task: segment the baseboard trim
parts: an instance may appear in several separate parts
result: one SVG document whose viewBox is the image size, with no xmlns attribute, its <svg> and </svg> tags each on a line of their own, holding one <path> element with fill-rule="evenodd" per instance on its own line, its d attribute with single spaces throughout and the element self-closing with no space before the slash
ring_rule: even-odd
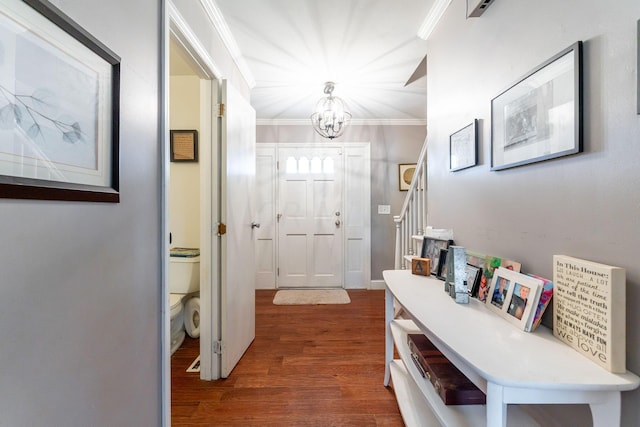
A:
<svg viewBox="0 0 640 427">
<path fill-rule="evenodd" d="M 369 289 L 374 290 L 384 290 L 385 288 L 385 284 L 384 280 L 372 280 Z"/>
</svg>

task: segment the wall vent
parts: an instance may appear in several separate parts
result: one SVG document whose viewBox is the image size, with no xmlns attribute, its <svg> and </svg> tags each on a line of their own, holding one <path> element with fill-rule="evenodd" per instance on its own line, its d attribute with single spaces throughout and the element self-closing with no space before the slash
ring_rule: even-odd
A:
<svg viewBox="0 0 640 427">
<path fill-rule="evenodd" d="M 467 0 L 467 17 L 480 17 L 485 11 L 493 2 L 495 0 Z"/>
</svg>

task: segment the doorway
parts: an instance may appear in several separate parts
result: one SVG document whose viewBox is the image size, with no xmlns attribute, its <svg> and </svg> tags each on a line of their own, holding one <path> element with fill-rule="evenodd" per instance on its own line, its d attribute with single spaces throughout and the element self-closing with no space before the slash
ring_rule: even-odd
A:
<svg viewBox="0 0 640 427">
<path fill-rule="evenodd" d="M 370 143 L 326 143 L 322 144 L 258 143 L 257 148 L 256 174 L 259 185 L 257 208 L 261 226 L 256 236 L 255 252 L 257 289 L 288 288 L 329 288 L 366 289 L 370 287 Z"/>
</svg>

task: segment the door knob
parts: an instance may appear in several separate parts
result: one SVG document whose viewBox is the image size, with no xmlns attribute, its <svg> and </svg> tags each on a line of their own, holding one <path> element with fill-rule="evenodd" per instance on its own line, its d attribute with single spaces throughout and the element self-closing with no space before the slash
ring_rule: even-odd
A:
<svg viewBox="0 0 640 427">
<path fill-rule="evenodd" d="M 335 223 L 336 226 L 339 227 L 341 223 L 340 220 L 336 220 Z"/>
<path fill-rule="evenodd" d="M 260 228 L 260 224 L 255 222 L 252 222 L 251 225 L 252 228 Z"/>
</svg>

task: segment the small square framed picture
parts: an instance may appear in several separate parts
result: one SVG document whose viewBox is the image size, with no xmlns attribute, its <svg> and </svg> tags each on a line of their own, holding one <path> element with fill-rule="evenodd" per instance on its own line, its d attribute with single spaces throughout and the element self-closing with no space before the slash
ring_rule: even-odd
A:
<svg viewBox="0 0 640 427">
<path fill-rule="evenodd" d="M 197 130 L 170 130 L 170 160 L 173 162 L 198 162 L 198 134 Z"/>
<path fill-rule="evenodd" d="M 474 119 L 472 123 L 468 125 L 456 132 L 450 135 L 450 171 L 457 171 L 475 166 L 478 164 L 478 120 Z"/>
<path fill-rule="evenodd" d="M 500 315 L 508 321 L 523 330 L 530 330 L 531 323 L 533 319 L 543 285 L 542 280 L 506 269 L 507 268 L 500 267 L 494 271 L 489 291 L 487 301 L 487 307 Z"/>
</svg>

